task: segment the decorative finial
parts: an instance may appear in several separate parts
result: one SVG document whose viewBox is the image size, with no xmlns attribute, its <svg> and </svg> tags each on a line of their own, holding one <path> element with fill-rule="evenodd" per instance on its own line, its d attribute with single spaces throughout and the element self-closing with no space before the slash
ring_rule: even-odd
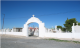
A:
<svg viewBox="0 0 80 48">
<path fill-rule="evenodd" d="M 31 15 L 34 17 L 36 15 Z"/>
<path fill-rule="evenodd" d="M 74 27 L 74 22 L 73 25 Z"/>
</svg>

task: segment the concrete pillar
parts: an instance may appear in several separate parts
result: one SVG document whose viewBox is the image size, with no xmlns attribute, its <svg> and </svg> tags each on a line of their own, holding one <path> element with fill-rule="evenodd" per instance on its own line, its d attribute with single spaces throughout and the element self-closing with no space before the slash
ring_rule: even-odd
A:
<svg viewBox="0 0 80 48">
<path fill-rule="evenodd" d="M 55 31 L 57 31 L 57 24 L 55 27 Z"/>
<path fill-rule="evenodd" d="M 73 25 L 74 27 L 74 22 Z"/>
<path fill-rule="evenodd" d="M 23 33 L 24 36 L 28 37 L 28 25 L 24 24 Z"/>
<path fill-rule="evenodd" d="M 39 37 L 44 37 L 45 33 L 45 30 L 44 23 L 40 23 L 39 26 Z"/>
<path fill-rule="evenodd" d="M 74 33 L 74 26 L 72 26 L 72 33 Z"/>
<path fill-rule="evenodd" d="M 73 25 L 72 28 L 72 39 L 74 39 L 74 33 L 75 35 L 74 27 Z"/>
<path fill-rule="evenodd" d="M 13 27 L 11 31 L 12 33 L 13 31 Z"/>
<path fill-rule="evenodd" d="M 78 26 L 78 22 L 77 25 L 75 26 Z"/>
</svg>

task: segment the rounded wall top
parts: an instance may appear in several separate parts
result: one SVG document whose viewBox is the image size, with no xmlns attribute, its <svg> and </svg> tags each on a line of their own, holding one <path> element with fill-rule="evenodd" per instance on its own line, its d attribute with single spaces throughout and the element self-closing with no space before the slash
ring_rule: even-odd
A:
<svg viewBox="0 0 80 48">
<path fill-rule="evenodd" d="M 35 22 L 39 24 L 43 22 L 41 21 L 37 18 L 35 17 L 30 17 L 32 18 L 28 19 L 29 20 L 25 23 L 28 24 Z"/>
</svg>

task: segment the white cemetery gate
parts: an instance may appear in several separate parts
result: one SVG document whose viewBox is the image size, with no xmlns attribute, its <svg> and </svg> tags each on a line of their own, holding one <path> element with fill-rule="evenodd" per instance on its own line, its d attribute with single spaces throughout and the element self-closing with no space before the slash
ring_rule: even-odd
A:
<svg viewBox="0 0 80 48">
<path fill-rule="evenodd" d="M 45 35 L 45 30 L 44 23 L 41 23 L 43 22 L 38 19 L 39 18 L 34 17 L 34 14 L 33 17 L 32 17 L 29 19 L 28 20 L 24 25 L 23 32 L 24 36 L 28 36 L 26 37 L 30 36 L 28 34 L 28 26 L 29 24 L 34 22 L 39 24 L 39 37 L 44 37 Z"/>
</svg>

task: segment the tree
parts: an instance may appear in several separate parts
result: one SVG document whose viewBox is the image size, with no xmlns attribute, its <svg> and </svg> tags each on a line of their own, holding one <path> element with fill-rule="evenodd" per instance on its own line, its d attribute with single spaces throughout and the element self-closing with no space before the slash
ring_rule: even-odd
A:
<svg viewBox="0 0 80 48">
<path fill-rule="evenodd" d="M 63 27 L 62 30 L 63 31 L 65 32 L 66 30 L 67 29 Z"/>
<path fill-rule="evenodd" d="M 80 25 L 80 22 L 77 24 Z"/>
<path fill-rule="evenodd" d="M 62 26 L 57 26 L 58 30 L 60 28 L 62 31 Z"/>
<path fill-rule="evenodd" d="M 76 26 L 76 24 L 77 22 L 75 18 L 71 18 L 73 19 L 68 19 L 66 20 L 64 25 L 66 29 L 66 30 L 71 32 L 72 30 L 72 28 L 71 28 L 74 22 Z"/>
</svg>

